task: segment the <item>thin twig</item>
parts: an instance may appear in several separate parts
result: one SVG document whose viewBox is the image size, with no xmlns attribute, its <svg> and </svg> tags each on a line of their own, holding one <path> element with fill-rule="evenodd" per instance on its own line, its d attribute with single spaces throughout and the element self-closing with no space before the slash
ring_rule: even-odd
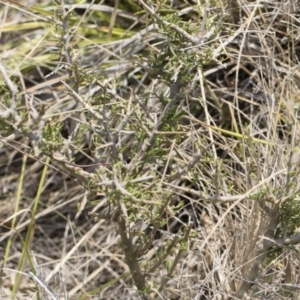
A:
<svg viewBox="0 0 300 300">
<path fill-rule="evenodd" d="M 58 300 L 58 299 L 54 293 L 52 291 L 48 285 L 45 281 L 45 280 L 38 276 L 37 276 L 30 271 L 27 271 L 28 276 L 33 280 L 34 280 L 36 284 L 37 284 L 44 289 L 45 292 L 47 293 L 51 300 Z"/>
</svg>

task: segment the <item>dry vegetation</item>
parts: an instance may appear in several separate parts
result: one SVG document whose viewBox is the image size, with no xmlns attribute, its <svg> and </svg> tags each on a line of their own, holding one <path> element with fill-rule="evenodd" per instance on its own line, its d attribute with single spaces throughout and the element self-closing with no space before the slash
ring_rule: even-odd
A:
<svg viewBox="0 0 300 300">
<path fill-rule="evenodd" d="M 0 299 L 273 299 L 299 299 L 300 194 L 299 163 L 300 27 L 300 8 L 297 0 L 266 1 L 237 0 L 119 1 L 6 1 L 0 1 L 0 75 L 0 250 L 1 256 Z"/>
</svg>

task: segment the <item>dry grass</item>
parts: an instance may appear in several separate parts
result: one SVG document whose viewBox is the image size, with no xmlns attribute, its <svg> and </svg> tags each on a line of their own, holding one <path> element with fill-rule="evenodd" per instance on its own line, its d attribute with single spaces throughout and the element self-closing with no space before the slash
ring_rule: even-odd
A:
<svg viewBox="0 0 300 300">
<path fill-rule="evenodd" d="M 0 242 L 1 264 L 0 299 L 248 299 L 299 299 L 299 176 L 299 66 L 300 42 L 299 20 L 300 8 L 297 1 L 266 1 L 232 0 L 196 5 L 196 1 L 170 1 L 160 5 L 153 1 L 115 1 L 115 7 L 100 3 L 64 4 L 68 13 L 52 1 L 7 1 L 0 1 L 1 76 L 0 133 Z M 190 20 L 198 20 L 195 28 Z"/>
</svg>

